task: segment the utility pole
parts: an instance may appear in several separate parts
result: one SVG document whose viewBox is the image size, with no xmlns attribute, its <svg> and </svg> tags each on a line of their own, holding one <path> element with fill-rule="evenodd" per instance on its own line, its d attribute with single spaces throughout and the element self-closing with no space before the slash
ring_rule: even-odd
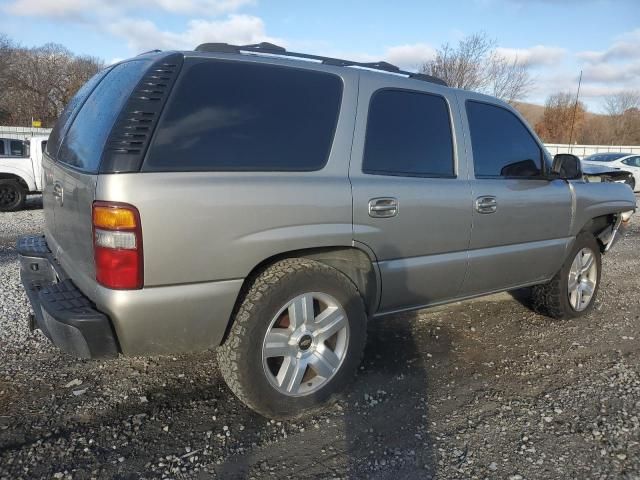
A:
<svg viewBox="0 0 640 480">
<path fill-rule="evenodd" d="M 581 84 L 582 75 L 582 71 L 581 69 L 580 73 L 577 92 L 573 111 L 571 127 L 570 131 L 569 144 L 569 153 L 573 152 L 572 151 L 572 139 L 576 114 L 578 103 Z"/>
</svg>

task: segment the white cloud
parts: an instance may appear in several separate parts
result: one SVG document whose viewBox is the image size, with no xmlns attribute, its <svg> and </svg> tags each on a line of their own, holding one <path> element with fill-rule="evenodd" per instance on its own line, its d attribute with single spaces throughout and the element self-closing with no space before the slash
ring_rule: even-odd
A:
<svg viewBox="0 0 640 480">
<path fill-rule="evenodd" d="M 583 72 L 584 81 L 607 83 L 612 83 L 623 84 L 627 83 L 631 86 L 636 85 L 640 85 L 640 61 L 624 63 L 602 63 L 590 64 L 584 67 Z"/>
<path fill-rule="evenodd" d="M 523 49 L 513 48 L 508 48 L 500 47 L 495 50 L 497 54 L 511 61 L 517 60 L 522 63 L 525 63 L 532 66 L 545 66 L 557 64 L 565 58 L 567 51 L 563 48 L 553 46 L 537 45 L 532 47 Z"/>
<path fill-rule="evenodd" d="M 77 19 L 111 16 L 124 13 L 138 9 L 159 9 L 167 12 L 179 14 L 197 14 L 210 17 L 236 11 L 242 7 L 255 3 L 255 0 L 111 0 L 107 2 L 99 0 L 13 0 L 1 8 L 9 13 L 16 15 Z"/>
<path fill-rule="evenodd" d="M 393 64 L 405 69 L 416 69 L 429 60 L 433 59 L 436 54 L 436 49 L 429 45 L 421 43 L 414 44 L 408 44 L 389 47 L 385 51 L 383 58 Z"/>
<path fill-rule="evenodd" d="M 175 32 L 160 30 L 151 20 L 122 19 L 109 24 L 107 28 L 110 33 L 126 40 L 130 49 L 135 52 L 145 51 L 153 49 L 169 50 L 174 49 L 194 49 L 199 43 L 212 42 L 224 42 L 234 44 L 249 44 L 265 41 L 283 45 L 283 40 L 267 36 L 264 22 L 257 16 L 233 14 L 224 19 L 211 21 L 201 19 L 188 21 L 186 30 L 182 32 Z"/>
<path fill-rule="evenodd" d="M 640 28 L 624 33 L 618 36 L 608 49 L 601 51 L 584 51 L 577 54 L 577 57 L 588 62 L 595 63 L 616 60 L 632 59 L 636 58 L 640 59 Z"/>
<path fill-rule="evenodd" d="M 354 61 L 366 63 L 370 63 L 382 61 L 386 61 L 403 69 L 412 70 L 417 70 L 425 62 L 435 57 L 436 49 L 427 44 L 420 43 L 414 44 L 406 44 L 387 47 L 381 53 L 377 54 L 358 52 L 332 51 L 326 46 L 321 49 L 315 47 L 311 49 L 320 55 L 329 56 Z"/>
</svg>

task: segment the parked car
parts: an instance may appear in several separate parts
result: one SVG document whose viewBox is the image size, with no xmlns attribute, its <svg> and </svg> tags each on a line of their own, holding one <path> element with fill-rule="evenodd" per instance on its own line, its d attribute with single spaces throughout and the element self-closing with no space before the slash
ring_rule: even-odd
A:
<svg viewBox="0 0 640 480">
<path fill-rule="evenodd" d="M 0 211 L 10 211 L 17 210 L 23 207 L 28 194 L 40 192 L 42 187 L 42 153 L 48 137 L 44 136 L 35 136 L 25 140 L 5 138 L 0 138 Z"/>
<path fill-rule="evenodd" d="M 367 321 L 386 315 L 533 285 L 535 305 L 554 318 L 581 317 L 592 310 L 600 282 L 601 255 L 611 247 L 636 207 L 634 194 L 624 184 L 584 182 L 578 157 L 559 154 L 552 160 L 533 131 L 513 107 L 490 96 L 451 88 L 438 78 L 402 71 L 386 63 L 368 64 L 288 52 L 271 44 L 237 47 L 225 44 L 204 44 L 193 51 L 146 54 L 106 68 L 82 87 L 54 128 L 44 156 L 44 236 L 27 236 L 19 240 L 22 280 L 36 315 L 30 321 L 57 345 L 77 357 L 98 358 L 217 349 L 220 369 L 231 390 L 249 407 L 271 418 L 297 417 L 328 404 L 345 387 L 358 368 L 365 344 Z"/>
<path fill-rule="evenodd" d="M 589 156 L 582 159 L 583 164 L 589 166 L 596 166 L 622 170 L 630 172 L 633 176 L 625 181 L 634 191 L 640 191 L 640 154 L 624 153 L 597 153 Z"/>
</svg>

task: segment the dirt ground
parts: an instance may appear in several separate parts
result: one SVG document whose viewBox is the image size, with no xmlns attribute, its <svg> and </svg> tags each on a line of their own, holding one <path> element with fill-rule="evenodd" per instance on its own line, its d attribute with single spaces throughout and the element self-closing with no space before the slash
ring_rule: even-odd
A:
<svg viewBox="0 0 640 480">
<path fill-rule="evenodd" d="M 586 318 L 561 322 L 535 314 L 527 307 L 527 290 L 412 313 L 392 316 L 371 323 L 363 367 L 344 399 L 322 415 L 300 422 L 273 422 L 256 415 L 238 402 L 221 380 L 213 353 L 173 357 L 123 358 L 107 361 L 80 361 L 60 353 L 39 333 L 29 333 L 25 322 L 30 308 L 19 284 L 17 257 L 13 246 L 17 236 L 41 230 L 42 214 L 36 197 L 27 211 L 0 215 L 0 478 L 111 478 L 118 479 L 159 478 L 192 479 L 225 478 L 370 478 L 391 479 L 464 478 L 535 479 L 582 478 L 640 479 L 640 255 L 640 216 L 633 219 L 630 231 L 603 260 L 603 275 L 596 309 Z"/>
</svg>

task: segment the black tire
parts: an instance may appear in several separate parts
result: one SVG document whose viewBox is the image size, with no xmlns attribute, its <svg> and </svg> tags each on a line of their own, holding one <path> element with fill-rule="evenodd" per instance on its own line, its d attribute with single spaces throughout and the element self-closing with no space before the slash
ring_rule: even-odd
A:
<svg viewBox="0 0 640 480">
<path fill-rule="evenodd" d="M 367 320 L 363 300 L 352 281 L 336 269 L 312 260 L 300 258 L 278 261 L 264 270 L 249 281 L 243 292 L 227 337 L 217 351 L 219 366 L 225 381 L 236 396 L 251 409 L 268 418 L 289 419 L 306 416 L 324 408 L 332 403 L 353 378 L 360 364 L 366 341 L 366 326 Z M 316 390 L 302 396 L 289 396 L 279 391 L 270 381 L 263 365 L 262 347 L 264 338 L 275 316 L 294 298 L 309 292 L 319 292 L 333 297 L 340 305 L 346 314 L 348 325 L 348 341 L 342 362 L 331 378 L 327 380 Z"/>
<path fill-rule="evenodd" d="M 0 179 L 0 211 L 6 212 L 13 211 L 23 208 L 26 201 L 27 192 L 24 188 L 18 181 L 11 179 Z"/>
<path fill-rule="evenodd" d="M 534 309 L 538 312 L 556 319 L 566 319 L 580 317 L 588 314 L 593 309 L 599 288 L 601 275 L 601 254 L 600 245 L 591 233 L 583 233 L 578 235 L 574 244 L 565 262 L 560 270 L 549 283 L 535 286 L 532 291 L 532 302 Z M 597 269 L 595 287 L 587 305 L 583 310 L 576 310 L 570 302 L 569 289 L 569 274 L 574 260 L 580 251 L 585 248 L 589 249 L 593 254 Z"/>
</svg>

